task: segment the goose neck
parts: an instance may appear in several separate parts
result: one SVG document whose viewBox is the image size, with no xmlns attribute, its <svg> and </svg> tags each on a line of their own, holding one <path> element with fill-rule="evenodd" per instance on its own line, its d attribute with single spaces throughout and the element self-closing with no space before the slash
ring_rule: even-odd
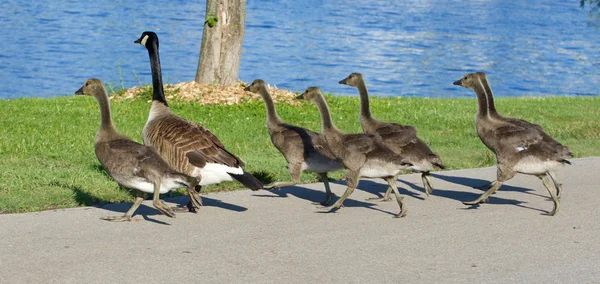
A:
<svg viewBox="0 0 600 284">
<path fill-rule="evenodd" d="M 98 134 L 103 133 L 107 133 L 111 134 L 117 132 L 112 122 L 111 115 L 110 103 L 106 95 L 97 95 L 95 97 L 99 103 L 101 118 L 100 128 L 99 129 Z M 97 136 L 97 141 L 99 138 Z"/>
<path fill-rule="evenodd" d="M 324 134 L 338 132 L 340 131 L 334 125 L 332 120 L 330 111 L 328 106 L 323 96 L 316 96 L 318 97 L 314 98 L 314 102 L 316 105 L 320 113 L 322 122 L 322 129 L 324 133 Z"/>
<path fill-rule="evenodd" d="M 150 59 L 151 69 L 152 74 L 153 92 L 153 101 L 157 101 L 160 102 L 166 106 L 168 106 L 164 94 L 160 61 L 159 54 L 159 50 L 158 46 L 156 42 L 152 42 L 148 47 L 148 51 Z"/>
<path fill-rule="evenodd" d="M 283 123 L 277 112 L 273 101 L 271 96 L 266 88 L 261 88 L 260 90 L 259 88 L 259 93 L 264 101 L 266 106 L 267 118 L 267 123 L 272 124 L 279 124 Z"/>
<path fill-rule="evenodd" d="M 369 119 L 373 116 L 371 116 L 369 100 L 368 90 L 364 80 L 360 80 L 360 81 L 357 86 L 358 92 L 359 90 L 360 100 L 360 112 L 361 118 L 364 118 Z"/>
</svg>

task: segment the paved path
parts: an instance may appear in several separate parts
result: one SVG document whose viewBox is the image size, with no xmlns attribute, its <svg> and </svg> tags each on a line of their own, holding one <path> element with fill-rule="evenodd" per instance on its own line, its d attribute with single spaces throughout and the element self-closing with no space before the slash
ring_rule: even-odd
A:
<svg viewBox="0 0 600 284">
<path fill-rule="evenodd" d="M 323 198 L 322 184 L 311 184 L 285 188 L 278 191 L 238 191 L 203 195 L 205 205 L 198 214 L 181 213 L 173 220 L 146 206 L 141 206 L 135 221 L 127 223 L 112 223 L 100 220 L 101 216 L 122 214 L 131 203 L 22 214 L 0 215 L 0 283 L 316 283 L 475 283 L 600 283 L 600 158 L 573 159 L 573 166 L 566 166 L 557 173 L 564 186 L 561 211 L 554 217 L 540 215 L 553 207 L 547 193 L 538 178 L 520 175 L 510 181 L 485 204 L 477 208 L 468 208 L 460 202 L 473 199 L 482 192 L 470 186 L 483 184 L 495 177 L 495 168 L 472 169 L 435 173 L 433 180 L 435 189 L 433 197 L 426 198 L 418 175 L 401 175 L 399 184 L 409 210 L 407 217 L 400 219 L 391 218 L 398 209 L 396 202 L 378 203 L 364 200 L 381 194 L 387 187 L 378 180 L 364 180 L 339 213 L 321 214 L 311 202 Z M 339 196 L 345 190 L 344 184 L 334 184 L 332 190 Z M 188 198 L 182 197 L 171 201 L 184 204 Z"/>
</svg>

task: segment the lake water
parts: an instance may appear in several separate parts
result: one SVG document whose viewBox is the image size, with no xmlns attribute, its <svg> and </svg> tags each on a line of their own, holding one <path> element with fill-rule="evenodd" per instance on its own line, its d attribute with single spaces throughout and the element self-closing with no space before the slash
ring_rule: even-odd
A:
<svg viewBox="0 0 600 284">
<path fill-rule="evenodd" d="M 487 72 L 496 96 L 596 95 L 600 94 L 600 30 L 589 25 L 587 11 L 579 8 L 578 1 L 505 0 L 489 1 L 401 1 L 395 0 L 345 1 L 339 0 L 317 1 L 248 1 L 246 26 L 240 74 L 240 79 L 247 82 L 260 77 L 276 87 L 299 91 L 316 84 L 328 93 L 356 95 L 356 90 L 336 83 L 352 72 L 362 72 L 372 94 L 384 96 L 410 96 L 453 97 L 472 96 L 471 92 L 451 84 L 468 72 L 481 71 Z M 170 83 L 194 80 L 202 34 L 205 1 L 0 1 L 0 25 L 2 29 L 2 50 L 0 54 L 0 98 L 31 97 L 49 97 L 73 94 L 88 77 L 96 77 L 116 87 L 128 87 L 151 83 L 149 62 L 146 50 L 133 42 L 145 30 L 153 30 L 159 34 L 164 81 Z"/>
</svg>

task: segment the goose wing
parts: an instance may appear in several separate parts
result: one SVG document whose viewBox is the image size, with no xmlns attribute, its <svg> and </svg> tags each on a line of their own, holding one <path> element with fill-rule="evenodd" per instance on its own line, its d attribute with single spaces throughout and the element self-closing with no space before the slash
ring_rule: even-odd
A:
<svg viewBox="0 0 600 284">
<path fill-rule="evenodd" d="M 172 151 L 175 156 L 182 155 L 188 158 L 190 164 L 196 167 L 202 168 L 208 163 L 215 163 L 224 165 L 235 168 L 244 166 L 243 161 L 228 151 L 220 140 L 208 129 L 194 122 L 188 121 L 174 115 L 167 118 L 160 119 L 158 127 L 154 129 L 155 134 L 161 132 L 161 135 L 156 135 L 157 139 L 162 140 L 157 144 L 170 145 L 164 148 L 168 151 Z"/>
<path fill-rule="evenodd" d="M 377 128 L 377 134 L 381 136 L 384 141 L 393 141 L 400 146 L 406 145 L 410 143 L 414 143 L 417 139 L 417 132 L 415 128 L 411 126 L 407 125 L 402 125 L 394 123 L 387 123 L 382 126 Z"/>
<path fill-rule="evenodd" d="M 512 124 L 508 124 L 497 128 L 493 130 L 494 135 L 499 143 L 506 147 L 514 148 L 518 151 L 522 151 L 528 149 L 532 145 L 540 142 L 543 138 L 539 131 L 533 127 L 525 127 L 517 125 Z"/>
<path fill-rule="evenodd" d="M 341 144 L 344 148 L 351 152 L 358 152 L 365 153 L 373 151 L 376 147 L 375 139 L 380 138 L 377 136 L 369 134 L 347 134 L 342 138 Z"/>
<path fill-rule="evenodd" d="M 111 154 L 118 159 L 125 159 L 129 161 L 119 165 L 119 167 L 129 164 L 135 176 L 146 178 L 146 171 L 155 171 L 167 170 L 168 166 L 164 160 L 151 148 L 131 140 L 127 139 L 119 139 L 115 140 L 107 141 L 108 148 Z"/>
</svg>

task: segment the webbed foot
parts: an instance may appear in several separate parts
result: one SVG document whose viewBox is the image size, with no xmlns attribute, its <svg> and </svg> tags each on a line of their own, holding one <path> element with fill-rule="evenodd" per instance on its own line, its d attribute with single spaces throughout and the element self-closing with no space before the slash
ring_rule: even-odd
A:
<svg viewBox="0 0 600 284">
<path fill-rule="evenodd" d="M 128 215 L 123 215 L 121 216 L 112 216 L 102 217 L 99 219 L 113 222 L 121 222 L 130 221 L 132 220 L 132 216 Z"/>
<path fill-rule="evenodd" d="M 391 201 L 391 196 L 385 196 L 380 198 L 378 197 L 368 198 L 365 200 L 371 201 L 386 202 Z"/>
</svg>

